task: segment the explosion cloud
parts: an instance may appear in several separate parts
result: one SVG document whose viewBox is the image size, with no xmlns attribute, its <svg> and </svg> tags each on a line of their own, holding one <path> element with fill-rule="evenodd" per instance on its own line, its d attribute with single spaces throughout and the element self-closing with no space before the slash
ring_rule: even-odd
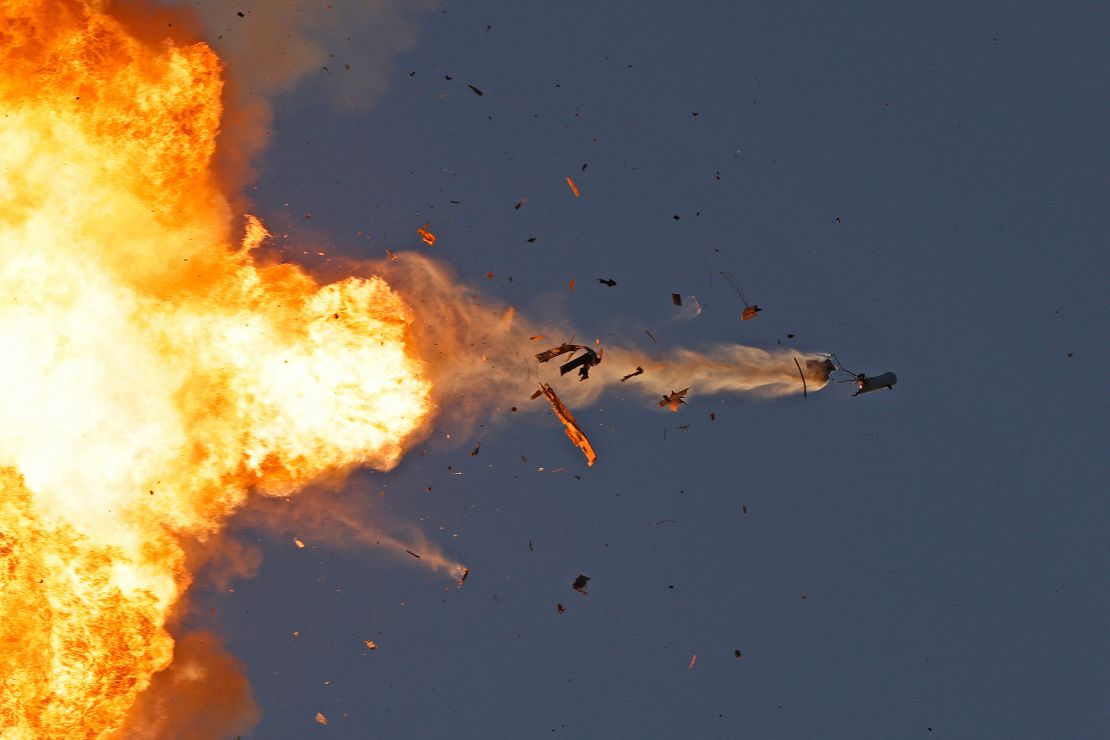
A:
<svg viewBox="0 0 1110 740">
<path fill-rule="evenodd" d="M 256 714 L 247 685 L 212 635 L 172 635 L 174 612 L 191 584 L 194 543 L 212 542 L 249 497 L 288 497 L 318 478 L 362 465 L 388 471 L 425 434 L 436 410 L 470 421 L 489 414 L 493 393 L 530 393 L 537 385 L 528 338 L 538 327 L 499 322 L 506 309 L 469 294 L 443 267 L 411 256 L 324 285 L 301 268 L 259 255 L 267 235 L 261 221 L 235 214 L 213 163 L 245 156 L 217 148 L 242 144 L 243 135 L 220 136 L 224 104 L 221 62 L 208 46 L 176 35 L 189 24 L 148 23 L 95 0 L 9 0 L 0 7 L 0 329 L 5 345 L 5 392 L 0 400 L 0 736 L 6 738 L 134 736 L 211 737 L 248 729 Z M 568 401 L 587 402 L 629 367 L 641 365 L 659 381 L 649 392 L 681 382 L 708 391 L 801 392 L 794 355 L 731 346 L 705 356 L 682 352 L 667 361 L 613 346 L 593 379 L 567 389 Z M 340 523 L 356 542 L 401 544 L 346 516 Z M 461 577 L 463 567 L 435 552 L 424 564 Z M 205 719 L 186 727 L 185 714 Z M 827 380 L 815 374 L 810 389 Z"/>
</svg>

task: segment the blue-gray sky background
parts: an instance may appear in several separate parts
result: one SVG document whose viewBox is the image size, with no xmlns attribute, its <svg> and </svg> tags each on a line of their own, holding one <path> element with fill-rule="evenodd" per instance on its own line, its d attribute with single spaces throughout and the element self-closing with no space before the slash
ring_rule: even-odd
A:
<svg viewBox="0 0 1110 740">
<path fill-rule="evenodd" d="M 245 665 L 264 715 L 254 737 L 642 737 L 1096 737 L 1110 733 L 1107 456 L 1107 315 L 1110 83 L 1110 11 L 1097 3 L 746 3 L 572 2 L 550 5 L 450 2 L 409 14 L 387 58 L 354 50 L 374 33 L 353 27 L 348 48 L 333 38 L 327 65 L 275 100 L 274 134 L 248 198 L 273 231 L 310 254 L 380 259 L 387 249 L 431 252 L 477 289 L 539 320 L 568 320 L 581 337 L 636 343 L 648 350 L 729 342 L 836 352 L 850 369 L 898 372 L 898 388 L 853 399 L 849 384 L 774 402 L 690 392 L 689 404 L 674 415 L 622 387 L 575 413 L 601 456 L 590 470 L 549 413 L 514 416 L 461 439 L 442 425 L 393 472 L 356 474 L 344 493 L 395 526 L 412 524 L 473 570 L 464 588 L 398 558 L 293 539 L 244 525 L 238 536 L 264 550 L 262 569 L 230 593 L 197 583 L 198 621 L 218 628 Z M 742 324 L 737 297 L 713 272 L 730 271 L 765 312 Z M 680 320 L 672 294 L 697 295 L 702 315 Z M 427 222 L 440 240 L 424 247 L 414 230 Z M 579 572 L 591 576 L 587 597 L 570 589 Z M 345 87 L 344 74 L 382 81 Z M 338 106 L 345 89 L 366 98 Z"/>
</svg>

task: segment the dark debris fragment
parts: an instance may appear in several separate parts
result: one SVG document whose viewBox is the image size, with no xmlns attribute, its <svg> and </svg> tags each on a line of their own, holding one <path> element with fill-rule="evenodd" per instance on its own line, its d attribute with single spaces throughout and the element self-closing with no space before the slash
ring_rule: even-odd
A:
<svg viewBox="0 0 1110 740">
<path fill-rule="evenodd" d="M 644 373 L 643 368 L 638 365 L 634 371 L 626 375 L 621 378 L 621 382 L 624 382 L 632 378 Z"/>
<path fill-rule="evenodd" d="M 579 574 L 572 585 L 573 589 L 587 596 L 586 586 L 591 579 L 589 576 Z"/>
<path fill-rule="evenodd" d="M 664 394 L 659 402 L 660 408 L 669 407 L 672 412 L 678 412 L 679 406 L 686 403 L 684 399 L 690 389 L 688 388 L 677 391 L 673 391 L 669 394 Z"/>
<path fill-rule="evenodd" d="M 589 368 L 600 364 L 603 356 L 592 348 L 585 345 L 572 344 L 565 342 L 558 346 L 536 354 L 536 358 L 539 362 L 544 363 L 558 356 L 569 353 L 573 354 L 578 351 L 583 351 L 583 354 L 567 362 L 560 366 L 560 375 L 564 375 L 574 369 L 578 369 L 581 381 L 589 378 Z"/>
</svg>

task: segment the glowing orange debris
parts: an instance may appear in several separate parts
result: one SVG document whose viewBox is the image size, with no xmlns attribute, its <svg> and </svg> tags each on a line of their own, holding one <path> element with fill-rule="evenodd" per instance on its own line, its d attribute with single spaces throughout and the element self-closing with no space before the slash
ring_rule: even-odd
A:
<svg viewBox="0 0 1110 740">
<path fill-rule="evenodd" d="M 571 190 L 573 194 L 576 198 L 580 197 L 580 191 L 578 187 L 574 181 L 571 177 L 567 176 L 566 181 Z"/>
<path fill-rule="evenodd" d="M 424 227 L 420 227 L 416 230 L 425 244 L 429 246 L 434 246 L 437 239 L 436 235 L 428 230 L 427 228 L 429 224 L 425 223 Z"/>
<path fill-rule="evenodd" d="M 758 305 L 753 305 L 745 308 L 741 315 L 742 320 L 749 320 L 755 317 L 762 309 Z"/>
<path fill-rule="evenodd" d="M 376 650 L 379 646 L 372 640 L 365 640 L 364 643 L 365 647 L 370 650 Z"/>
<path fill-rule="evenodd" d="M 588 466 L 592 466 L 597 459 L 597 455 L 586 436 L 578 425 L 572 414 L 554 392 L 549 384 L 541 383 L 541 392 L 547 397 L 554 411 L 563 423 L 565 427 L 565 432 L 568 437 L 583 453 L 587 460 Z"/>
<path fill-rule="evenodd" d="M 305 546 L 304 542 L 297 538 L 294 538 L 294 542 L 295 546 L 299 549 L 303 549 Z"/>
<path fill-rule="evenodd" d="M 315 718 L 316 722 L 322 725 L 327 725 L 328 721 L 325 715 L 321 712 L 317 712 Z"/>
<path fill-rule="evenodd" d="M 669 407 L 672 412 L 678 412 L 680 405 L 686 404 L 685 397 L 689 391 L 689 387 L 680 391 L 673 391 L 669 394 L 663 396 L 659 403 L 659 408 Z"/>
</svg>

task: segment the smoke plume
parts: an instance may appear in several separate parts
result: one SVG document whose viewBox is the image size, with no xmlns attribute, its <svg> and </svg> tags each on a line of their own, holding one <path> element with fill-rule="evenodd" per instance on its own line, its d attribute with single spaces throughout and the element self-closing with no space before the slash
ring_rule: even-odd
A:
<svg viewBox="0 0 1110 740">
<path fill-rule="evenodd" d="M 240 662 L 225 650 L 219 637 L 209 632 L 194 632 L 178 636 L 174 649 L 174 661 L 167 669 L 155 675 L 150 685 L 130 712 L 123 736 L 137 740 L 161 740 L 168 737 L 177 740 L 209 740 L 234 736 L 249 732 L 259 719 L 259 711 Z"/>
</svg>

